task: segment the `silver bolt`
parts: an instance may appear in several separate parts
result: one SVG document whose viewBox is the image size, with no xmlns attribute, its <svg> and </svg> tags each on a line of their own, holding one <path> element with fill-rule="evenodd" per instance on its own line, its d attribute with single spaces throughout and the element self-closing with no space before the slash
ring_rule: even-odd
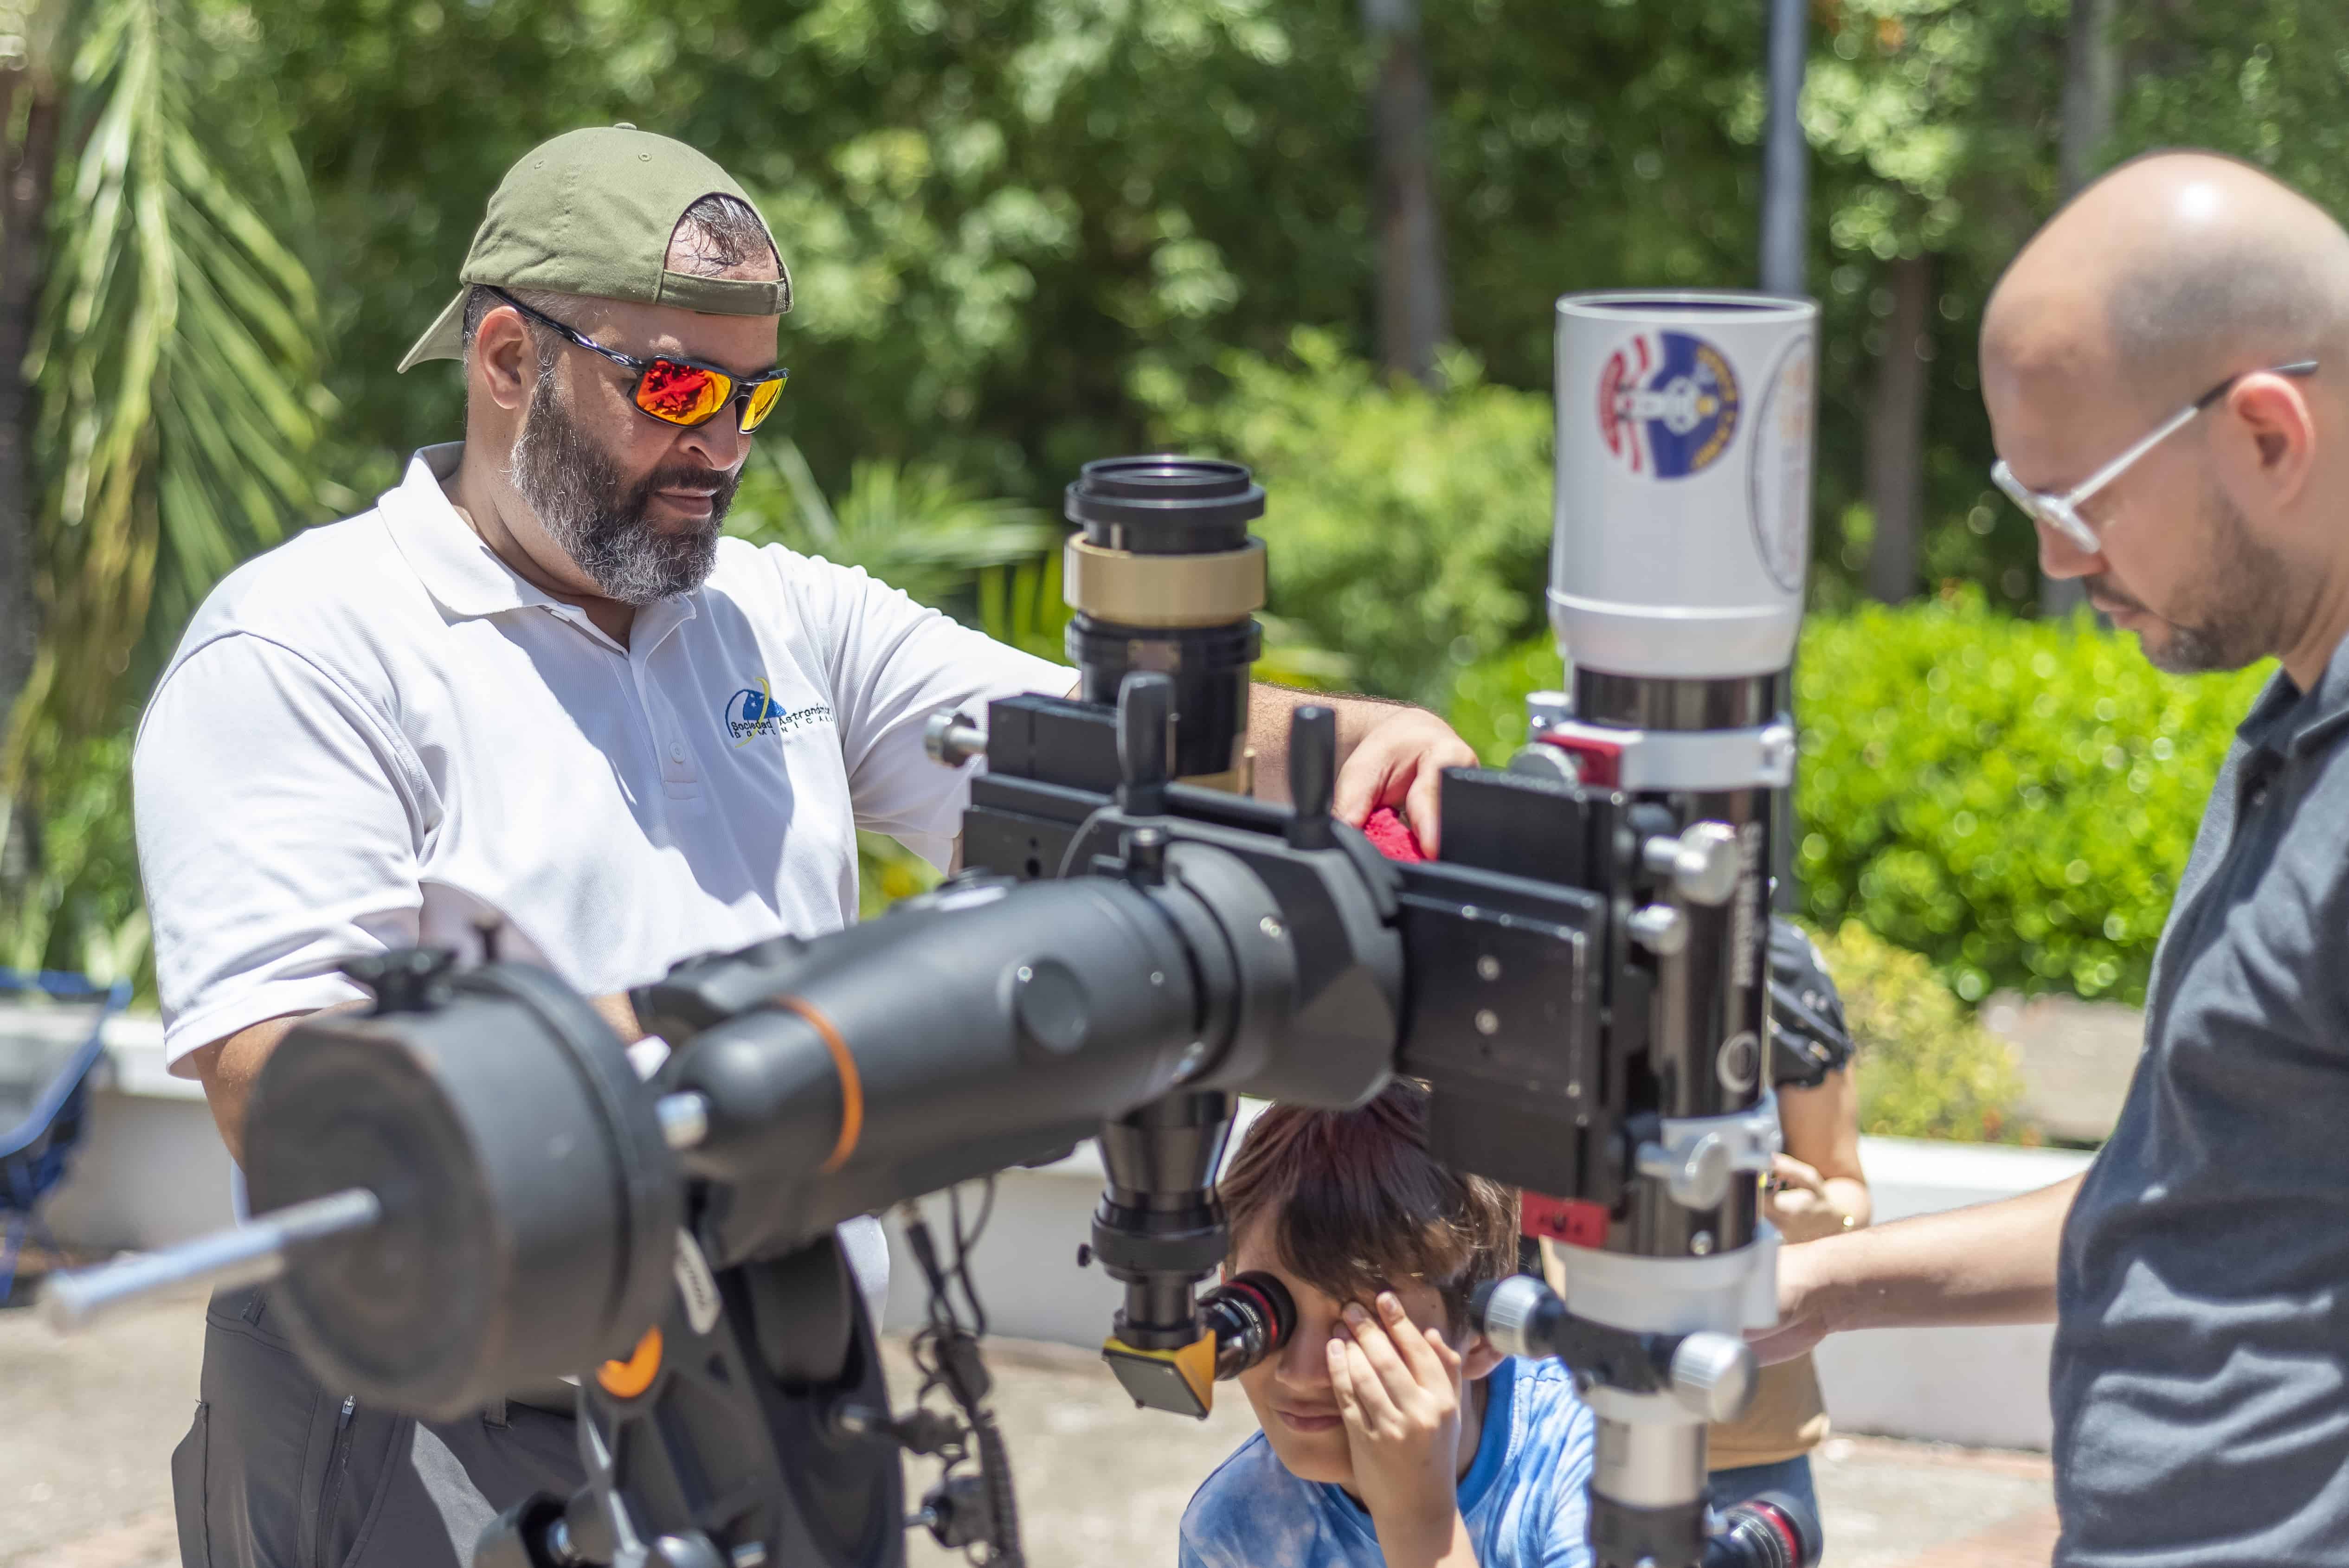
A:
<svg viewBox="0 0 2349 1568">
<path fill-rule="evenodd" d="M 1475 1025 L 1480 1034 L 1491 1036 L 1498 1032 L 1499 1020 L 1495 1012 L 1488 1008 L 1478 1010 L 1475 1016 Z"/>
<path fill-rule="evenodd" d="M 1150 983 L 1154 986 L 1163 986 L 1164 983 L 1164 974 L 1161 971 L 1153 971 L 1150 975 Z"/>
<path fill-rule="evenodd" d="M 1579 1099 L 1582 1093 L 1582 1086 L 1579 1080 L 1569 1080 L 1566 1091 L 1568 1098 Z"/>
<path fill-rule="evenodd" d="M 1690 1246 L 1692 1255 L 1699 1257 L 1709 1256 L 1714 1248 L 1714 1239 L 1710 1232 L 1700 1231 L 1692 1237 Z"/>
<path fill-rule="evenodd" d="M 1023 964 L 1016 971 L 1016 978 L 1023 984 L 1032 981 L 1034 976 L 1032 968 Z"/>
<path fill-rule="evenodd" d="M 1659 956 L 1671 958 L 1685 950 L 1689 938 L 1689 923 L 1680 911 L 1669 905 L 1656 904 L 1635 911 L 1628 919 L 1627 924 L 1632 938 Z"/>
<path fill-rule="evenodd" d="M 1278 939 L 1285 934 L 1285 926 L 1277 916 L 1268 915 L 1259 920 L 1259 930 L 1268 938 Z"/>
<path fill-rule="evenodd" d="M 1480 957 L 1477 962 L 1477 969 L 1480 978 L 1488 982 L 1498 980 L 1501 974 L 1501 965 L 1496 957 L 1488 954 Z"/>
</svg>

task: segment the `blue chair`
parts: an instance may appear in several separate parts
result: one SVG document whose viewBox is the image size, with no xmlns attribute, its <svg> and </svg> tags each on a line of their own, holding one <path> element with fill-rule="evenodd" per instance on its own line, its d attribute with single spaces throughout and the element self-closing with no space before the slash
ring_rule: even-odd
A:
<svg viewBox="0 0 2349 1568">
<path fill-rule="evenodd" d="M 9 1300 L 22 1248 L 29 1232 L 54 1253 L 56 1241 L 36 1213 L 37 1205 L 63 1179 L 69 1155 L 84 1131 L 91 1080 L 103 1054 L 103 1026 L 109 1016 L 129 1000 L 129 987 L 121 982 L 101 986 L 82 975 L 47 971 L 31 974 L 0 968 L 0 1305 Z M 83 1006 L 5 1006 L 9 997 L 29 995 Z"/>
</svg>

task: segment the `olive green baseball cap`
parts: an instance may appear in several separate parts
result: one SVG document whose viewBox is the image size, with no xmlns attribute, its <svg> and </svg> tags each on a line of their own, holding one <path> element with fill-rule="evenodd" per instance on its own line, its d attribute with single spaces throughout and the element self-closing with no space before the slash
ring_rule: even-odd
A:
<svg viewBox="0 0 2349 1568">
<path fill-rule="evenodd" d="M 717 278 L 668 271 L 665 265 L 672 236 L 687 208 L 709 194 L 729 195 L 757 210 L 743 189 L 709 157 L 678 140 L 622 125 L 570 131 L 540 145 L 513 165 L 492 197 L 460 274 L 463 286 L 397 366 L 401 372 L 424 360 L 462 358 L 464 306 L 470 285 L 483 284 L 625 300 L 720 315 L 781 315 L 792 307 L 792 283 L 777 252 L 779 277 L 774 282 Z"/>
</svg>

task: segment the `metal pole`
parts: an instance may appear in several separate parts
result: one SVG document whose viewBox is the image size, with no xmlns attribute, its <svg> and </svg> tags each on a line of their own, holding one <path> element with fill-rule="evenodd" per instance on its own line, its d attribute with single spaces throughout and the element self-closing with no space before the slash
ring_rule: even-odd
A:
<svg viewBox="0 0 2349 1568">
<path fill-rule="evenodd" d="M 1764 291 L 1788 295 L 1804 294 L 1806 253 L 1807 150 L 1798 114 L 1806 58 L 1806 0 L 1770 0 L 1767 36 L 1767 95 L 1760 236 L 1760 282 Z"/>
<path fill-rule="evenodd" d="M 1769 0 L 1766 44 L 1767 96 L 1760 222 L 1760 284 L 1764 292 L 1798 297 L 1806 293 L 1807 222 L 1807 149 L 1798 115 L 1806 59 L 1806 0 Z M 1796 911 L 1801 902 L 1793 867 L 1798 826 L 1793 811 L 1794 789 L 1776 792 L 1772 827 L 1773 906 L 1784 913 Z M 1791 665 L 1782 679 L 1781 709 L 1793 712 L 1793 670 Z"/>
</svg>

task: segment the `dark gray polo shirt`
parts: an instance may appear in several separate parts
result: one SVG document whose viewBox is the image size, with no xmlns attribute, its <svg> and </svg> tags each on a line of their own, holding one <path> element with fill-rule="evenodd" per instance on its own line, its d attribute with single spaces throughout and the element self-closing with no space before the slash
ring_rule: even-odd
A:
<svg viewBox="0 0 2349 1568">
<path fill-rule="evenodd" d="M 2349 643 L 2305 697 L 2280 674 L 2251 707 L 2217 782 L 2154 966 L 2144 1049 L 2116 1133 L 2089 1171 L 2063 1235 L 2053 1387 L 2061 1568 L 2204 1568 L 2349 1563 Z"/>
</svg>

